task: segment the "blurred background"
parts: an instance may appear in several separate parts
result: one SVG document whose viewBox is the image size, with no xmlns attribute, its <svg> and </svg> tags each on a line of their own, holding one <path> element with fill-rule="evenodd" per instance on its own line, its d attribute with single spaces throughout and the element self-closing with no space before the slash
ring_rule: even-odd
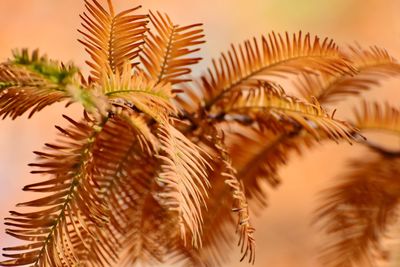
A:
<svg viewBox="0 0 400 267">
<path fill-rule="evenodd" d="M 140 4 L 145 8 L 167 12 L 175 22 L 181 24 L 203 22 L 207 40 L 202 50 L 203 62 L 195 69 L 195 74 L 200 74 L 209 63 L 211 59 L 227 49 L 231 43 L 238 43 L 248 38 L 272 31 L 281 32 L 296 32 L 300 30 L 324 37 L 332 37 L 338 44 L 345 45 L 357 42 L 365 46 L 375 45 L 386 48 L 394 57 L 400 58 L 400 0 L 394 0 L 237 0 L 167 0 L 114 0 L 118 9 Z M 277 191 L 270 191 L 269 207 L 253 219 L 256 228 L 257 254 L 256 266 L 281 267 L 315 267 L 319 266 L 316 260 L 319 239 L 317 231 L 310 226 L 313 211 L 318 203 L 318 192 L 334 181 L 345 167 L 347 160 L 365 151 L 356 146 L 328 144 L 308 152 L 302 157 L 293 154 L 289 165 L 282 170 L 283 184 Z M 84 61 L 87 57 L 81 46 L 76 40 L 79 36 L 76 30 L 80 23 L 78 14 L 83 12 L 83 0 L 0 0 L 0 58 L 2 62 L 9 57 L 13 48 L 27 47 L 32 49 L 37 48 L 54 58 L 64 61 L 73 61 L 85 70 Z M 27 200 L 27 195 L 23 193 L 20 188 L 38 178 L 29 174 L 28 163 L 34 160 L 33 150 L 41 149 L 43 143 L 53 140 L 56 132 L 53 125 L 63 123 L 60 113 L 75 114 L 79 111 L 75 106 L 65 112 L 63 105 L 58 105 L 46 109 L 28 121 L 25 117 L 16 121 L 5 120 L 0 123 L 0 215 L 3 219 L 16 203 Z M 366 94 L 365 97 L 398 104 L 400 96 L 396 88 L 400 85 L 400 81 L 390 80 L 374 90 Z M 4 234 L 5 227 L 0 223 L 0 247 L 11 245 L 15 241 Z M 346 116 L 349 110 L 348 106 L 356 105 L 360 101 L 350 101 L 340 106 L 338 116 Z M 232 251 L 232 261 L 225 266 L 246 266 L 246 264 L 238 264 L 239 254 Z"/>
</svg>

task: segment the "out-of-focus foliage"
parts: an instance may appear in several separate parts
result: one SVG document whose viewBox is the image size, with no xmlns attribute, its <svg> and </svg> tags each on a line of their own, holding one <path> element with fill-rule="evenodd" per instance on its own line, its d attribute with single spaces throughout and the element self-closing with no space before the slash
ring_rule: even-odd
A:
<svg viewBox="0 0 400 267">
<path fill-rule="evenodd" d="M 90 75 L 86 78 L 76 67 L 47 59 L 36 51 L 31 54 L 26 50 L 16 52 L 10 60 L 0 64 L 0 114 L 13 119 L 29 112 L 29 117 L 54 102 L 80 103 L 85 111 L 80 121 L 65 116 L 68 127 L 56 126 L 61 134 L 55 142 L 46 144 L 44 150 L 35 152 L 38 158 L 31 173 L 43 175 L 42 180 L 26 186 L 23 190 L 41 193 L 40 198 L 17 205 L 25 209 L 13 211 L 6 220 L 8 234 L 23 241 L 22 245 L 4 248 L 7 259 L 0 266 L 130 266 L 141 261 L 149 264 L 177 262 L 195 266 L 219 266 L 226 260 L 225 253 L 237 242 L 243 259 L 253 264 L 257 253 L 251 214 L 265 207 L 267 195 L 263 183 L 275 187 L 281 182 L 277 170 L 286 163 L 292 151 L 300 152 L 325 140 L 366 143 L 382 155 L 369 169 L 357 169 L 344 184 L 332 189 L 318 215 L 321 220 L 329 219 L 326 229 L 336 237 L 344 231 L 355 231 L 352 235 L 333 243 L 323 255 L 332 266 L 352 266 L 353 262 L 372 263 L 381 235 L 395 216 L 397 189 L 388 182 L 396 171 L 396 154 L 381 150 L 364 139 L 359 129 L 375 128 L 397 131 L 398 111 L 387 106 L 383 111 L 378 104 L 372 111 L 366 103 L 354 123 L 336 117 L 334 112 L 328 112 L 325 107 L 352 95 L 359 95 L 385 78 L 399 75 L 399 64 L 383 48 L 341 48 L 333 40 L 302 33 L 270 33 L 232 47 L 215 60 L 202 77 L 191 77 L 191 67 L 202 59 L 196 55 L 204 41 L 202 24 L 176 25 L 168 15 L 157 12 L 141 13 L 140 6 L 116 13 L 111 0 L 104 5 L 95 0 L 85 0 L 86 11 L 82 15 L 81 42 L 89 56 Z M 290 96 L 279 81 L 293 78 L 302 98 Z M 379 180 L 373 178 L 384 170 Z"/>
</svg>

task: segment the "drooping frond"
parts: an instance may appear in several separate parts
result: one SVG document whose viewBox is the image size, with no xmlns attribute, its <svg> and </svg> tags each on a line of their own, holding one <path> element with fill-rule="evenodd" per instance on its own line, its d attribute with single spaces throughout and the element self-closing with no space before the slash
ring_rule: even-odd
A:
<svg viewBox="0 0 400 267">
<path fill-rule="evenodd" d="M 196 248 L 192 246 L 181 246 L 179 250 L 185 260 L 184 266 L 221 266 L 227 259 L 226 251 L 232 249 L 235 242 L 235 228 L 239 236 L 239 240 L 238 244 L 241 249 L 243 261 L 247 257 L 249 261 L 254 263 L 255 257 L 255 243 L 253 235 L 254 229 L 250 223 L 247 199 L 243 187 L 235 175 L 235 171 L 230 163 L 229 156 L 225 147 L 224 140 L 224 134 L 212 125 L 205 124 L 200 127 L 202 130 L 200 136 L 201 142 L 207 149 L 214 161 L 210 162 L 213 168 L 209 170 L 209 179 L 211 186 L 209 190 L 209 198 L 206 199 L 207 205 L 207 210 L 203 213 L 204 217 L 203 227 L 202 244 L 202 248 Z M 237 215 L 237 219 L 233 218 Z"/>
<path fill-rule="evenodd" d="M 201 58 L 190 56 L 201 49 L 193 48 L 204 43 L 202 24 L 196 24 L 185 26 L 174 25 L 169 17 L 158 12 L 155 14 L 150 11 L 150 20 L 154 27 L 154 32 L 150 31 L 144 47 L 143 51 L 140 55 L 141 61 L 145 68 L 146 77 L 150 80 L 154 80 L 156 84 L 163 83 L 170 83 L 173 85 L 191 81 L 185 76 L 191 73 L 190 66 L 198 63 Z"/>
<path fill-rule="evenodd" d="M 172 104 L 171 100 L 172 96 L 171 87 L 169 84 L 157 84 L 153 81 L 150 81 L 145 77 L 139 74 L 132 76 L 130 70 L 130 66 L 126 63 L 121 73 L 118 70 L 115 74 L 111 74 L 107 77 L 103 77 L 101 84 L 101 89 L 108 98 L 117 105 L 124 106 L 130 109 L 135 108 L 147 114 L 157 121 L 163 123 L 167 122 L 168 116 L 176 113 L 175 107 Z"/>
<path fill-rule="evenodd" d="M 202 210 L 205 205 L 207 196 L 207 189 L 209 185 L 207 178 L 207 169 L 209 166 L 203 155 L 204 153 L 200 148 L 185 137 L 182 133 L 169 124 L 160 125 L 159 137 L 161 144 L 160 148 L 162 153 L 158 157 L 163 162 L 157 180 L 164 185 L 165 190 L 159 194 L 163 201 L 165 206 L 169 207 L 171 211 L 177 212 L 179 216 L 180 229 L 182 240 L 186 243 L 186 236 L 190 234 L 192 238 L 192 244 L 195 248 L 201 246 Z"/>
<path fill-rule="evenodd" d="M 82 26 L 84 30 L 78 30 L 85 37 L 79 41 L 85 46 L 85 50 L 91 55 L 92 61 L 86 61 L 91 68 L 91 78 L 95 80 L 99 80 L 105 75 L 114 73 L 118 70 L 120 73 L 124 64 L 128 62 L 134 65 L 133 61 L 138 55 L 140 51 L 140 47 L 144 42 L 144 35 L 147 30 L 146 26 L 147 24 L 146 15 L 138 15 L 134 13 L 140 8 L 140 6 L 115 14 L 111 1 L 108 0 L 109 12 L 96 0 L 85 0 L 85 4 L 87 11 L 80 16 L 83 21 Z"/>
<path fill-rule="evenodd" d="M 155 169 L 154 167 L 155 163 L 151 156 L 150 151 L 143 151 L 140 139 L 140 131 L 136 127 L 132 127 L 130 123 L 124 119 L 113 117 L 105 126 L 99 135 L 93 149 L 95 171 L 92 178 L 96 183 L 96 189 L 99 197 L 107 207 L 110 212 L 107 224 L 96 235 L 96 239 L 90 238 L 76 245 L 75 250 L 79 252 L 79 260 L 83 266 L 97 266 L 101 267 L 112 266 L 121 266 L 116 264 L 120 261 L 126 246 L 126 241 L 129 235 L 134 229 L 140 233 L 146 233 L 141 231 L 140 225 L 134 225 L 136 228 L 133 227 L 133 222 L 138 220 L 138 211 L 142 210 L 142 202 L 145 195 L 149 195 L 154 182 L 153 178 Z M 154 211 L 152 208 L 149 213 Z"/>
<path fill-rule="evenodd" d="M 8 62 L 0 64 L 0 114 L 3 118 L 10 117 L 14 119 L 29 111 L 29 117 L 49 105 L 64 100 L 69 97 L 68 88 L 72 83 L 75 83 L 74 78 L 77 72 L 76 68 L 72 66 L 66 67 L 59 63 L 48 60 L 45 56 L 40 56 L 36 49 L 31 56 L 27 50 L 14 51 L 14 58 Z"/>
<path fill-rule="evenodd" d="M 346 140 L 350 142 L 357 130 L 349 124 L 343 121 L 338 120 L 333 117 L 334 114 L 330 115 L 323 109 L 317 101 L 311 104 L 286 95 L 282 89 L 272 87 L 268 84 L 260 84 L 258 87 L 245 90 L 236 91 L 230 95 L 216 103 L 216 106 L 213 111 L 218 113 L 214 117 L 219 117 L 219 113 L 232 115 L 236 114 L 248 116 L 255 121 L 260 121 L 268 119 L 269 122 L 277 121 L 281 126 L 286 122 L 297 125 L 305 130 L 317 139 L 326 136 L 335 141 L 342 139 Z"/>
<path fill-rule="evenodd" d="M 150 191 L 141 197 L 138 204 L 135 209 L 131 214 L 131 222 L 129 225 L 129 230 L 123 244 L 125 248 L 121 256 L 121 261 L 118 266 L 132 266 L 140 262 L 154 265 L 162 263 L 165 263 L 167 254 L 172 252 L 170 250 L 175 238 L 180 238 L 178 229 L 175 225 L 171 225 L 169 219 L 171 216 L 165 208 L 160 205 Z"/>
<path fill-rule="evenodd" d="M 73 125 L 67 129 L 58 128 L 63 135 L 56 145 L 46 144 L 47 152 L 36 152 L 39 158 L 38 162 L 30 165 L 37 168 L 31 172 L 50 176 L 47 180 L 26 186 L 23 190 L 44 193 L 48 193 L 45 197 L 17 205 L 19 206 L 39 208 L 31 212 L 11 212 L 11 217 L 7 219 L 7 233 L 17 238 L 28 242 L 24 245 L 13 247 L 5 248 L 6 251 L 12 251 L 4 256 L 12 258 L 1 263 L 2 266 L 21 266 L 29 264 L 33 266 L 70 266 L 76 264 L 78 260 L 72 237 L 76 236 L 82 239 L 85 232 L 96 233 L 96 229 L 107 222 L 107 210 L 97 195 L 93 187 L 93 146 L 100 131 L 93 128 L 86 122 L 79 123 L 65 117 Z"/>
<path fill-rule="evenodd" d="M 384 131 L 389 132 L 396 134 L 400 134 L 400 109 L 389 105 L 388 103 L 384 104 L 375 103 L 371 103 L 364 101 L 362 104 L 361 108 L 355 110 L 355 120 L 354 124 L 360 129 L 364 131 L 370 131 L 368 130 L 377 131 Z"/>
<path fill-rule="evenodd" d="M 203 214 L 203 222 L 202 248 L 194 248 L 193 246 L 181 245 L 181 254 L 184 258 L 184 266 L 199 266 L 203 267 L 214 266 L 221 266 L 228 261 L 229 256 L 226 252 L 234 249 L 235 242 L 237 242 L 237 238 L 235 235 L 235 231 L 237 224 L 237 220 L 234 218 L 232 210 L 232 192 L 230 187 L 225 184 L 226 177 L 223 177 L 222 174 L 225 168 L 219 161 L 213 161 L 213 170 L 210 174 L 209 180 L 211 184 L 209 191 L 209 196 L 207 200 L 207 209 Z"/>
<path fill-rule="evenodd" d="M 232 210 L 238 214 L 237 232 L 239 233 L 240 238 L 238 244 L 240 246 L 242 255 L 241 262 L 248 256 L 248 262 L 254 264 L 255 260 L 255 242 L 253 234 L 255 229 L 251 226 L 250 221 L 249 210 L 247 200 L 244 189 L 243 183 L 240 183 L 236 175 L 236 170 L 232 167 L 231 163 L 224 161 L 227 163 L 226 170 L 221 176 L 227 177 L 225 183 L 231 188 L 234 201 L 234 206 Z"/>
<path fill-rule="evenodd" d="M 208 109 L 226 93 L 232 90 L 245 88 L 256 84 L 261 80 L 265 81 L 273 76 L 287 76 L 288 74 L 306 72 L 320 72 L 332 74 L 339 73 L 345 73 L 352 74 L 353 70 L 348 61 L 342 56 L 333 40 L 325 39 L 322 42 L 317 36 L 312 40 L 309 33 L 303 37 L 301 32 L 290 37 L 288 33 L 284 35 L 272 33 L 262 37 L 260 43 L 255 37 L 253 42 L 247 40 L 244 45 L 234 46 L 232 44 L 231 50 L 226 54 L 223 53 L 218 61 L 213 60 L 213 67 L 208 70 L 208 74 L 201 78 L 202 85 L 201 89 L 205 100 L 205 108 Z"/>
<path fill-rule="evenodd" d="M 399 76 L 400 72 L 400 66 L 396 60 L 392 57 L 383 49 L 376 47 L 372 47 L 367 50 L 355 47 L 350 47 L 350 53 L 348 53 L 348 57 L 357 71 L 355 75 L 348 75 L 339 73 L 332 75 L 325 74 L 317 75 L 304 74 L 294 83 L 304 99 L 311 101 L 314 97 L 322 104 L 333 103 L 342 100 L 345 96 L 357 95 L 375 86 L 379 85 L 380 81 L 388 77 Z"/>
<path fill-rule="evenodd" d="M 357 160 L 352 165 L 352 171 L 347 175 L 335 186 L 324 192 L 324 199 L 316 214 L 317 223 L 326 234 L 327 238 L 321 252 L 321 259 L 324 266 L 337 267 L 376 266 L 376 260 L 384 255 L 381 242 L 388 230 L 388 227 L 396 222 L 398 217 L 398 208 L 400 203 L 399 162 L 399 158 L 377 155 L 369 160 Z"/>
<path fill-rule="evenodd" d="M 225 136 L 224 132 L 218 133 L 218 129 L 214 129 L 211 138 L 213 144 L 216 151 L 218 152 L 222 166 L 221 177 L 225 179 L 225 184 L 230 188 L 233 201 L 233 205 L 232 211 L 238 214 L 236 230 L 239 235 L 239 240 L 238 244 L 241 249 L 242 256 L 241 261 L 248 257 L 248 262 L 254 264 L 255 260 L 255 240 L 253 234 L 255 230 L 250 223 L 250 217 L 248 203 L 244 187 L 243 181 L 239 180 L 237 174 L 237 170 L 233 167 L 231 158 L 226 147 L 224 138 Z"/>
</svg>

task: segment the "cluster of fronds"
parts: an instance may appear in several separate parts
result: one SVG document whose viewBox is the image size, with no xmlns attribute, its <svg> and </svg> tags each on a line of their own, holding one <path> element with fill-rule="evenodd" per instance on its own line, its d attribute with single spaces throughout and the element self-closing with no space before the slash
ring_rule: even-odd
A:
<svg viewBox="0 0 400 267">
<path fill-rule="evenodd" d="M 13 59 L 0 65 L 0 115 L 14 119 L 29 111 L 29 116 L 45 107 L 59 101 L 78 102 L 84 107 L 84 117 L 78 121 L 64 116 L 70 126 L 57 127 L 61 135 L 55 143 L 46 144 L 44 152 L 34 152 L 38 157 L 32 172 L 46 176 L 43 180 L 27 186 L 23 190 L 44 193 L 41 198 L 17 205 L 27 207 L 6 217 L 7 233 L 23 241 L 21 245 L 5 248 L 7 260 L 1 266 L 129 266 L 138 262 L 152 263 L 177 261 L 196 266 L 220 266 L 226 259 L 226 252 L 237 239 L 242 253 L 242 260 L 255 261 L 254 231 L 250 215 L 266 205 L 265 183 L 275 187 L 280 183 L 278 168 L 287 163 L 291 151 L 301 152 L 303 148 L 324 140 L 353 142 L 363 140 L 359 130 L 384 122 L 392 131 L 397 122 L 382 119 L 378 113 L 358 119 L 356 125 L 337 119 L 323 107 L 341 97 L 358 94 L 376 84 L 381 78 L 400 74 L 400 65 L 382 49 L 350 49 L 350 53 L 343 51 L 330 39 L 320 39 L 309 34 L 270 34 L 231 48 L 217 60 L 204 76 L 194 80 L 197 87 L 189 86 L 191 67 L 201 59 L 195 55 L 204 40 L 202 24 L 183 26 L 174 24 L 168 16 L 158 12 L 140 15 L 140 6 L 116 14 L 110 0 L 107 8 L 95 0 L 85 0 L 86 10 L 82 16 L 81 42 L 90 56 L 90 75 L 86 79 L 76 67 L 51 61 L 35 52 L 31 55 L 25 50 L 15 53 Z M 362 216 L 370 215 L 374 221 L 364 227 L 378 227 L 389 222 L 394 215 L 391 210 L 381 215 L 382 197 L 395 206 L 394 192 L 385 190 L 392 180 L 386 175 L 378 183 L 377 195 L 369 200 L 365 207 L 376 209 L 375 213 L 364 212 L 364 203 L 355 203 Z M 349 253 L 348 261 L 369 256 L 363 252 L 357 257 L 347 251 L 354 244 L 366 244 L 366 250 L 380 240 L 362 236 L 341 247 L 341 240 L 334 244 L 327 257 Z M 321 218 L 342 211 L 340 201 L 353 204 L 353 198 L 333 193 L 332 200 L 320 213 Z M 295 84 L 304 99 L 289 96 L 279 84 L 279 79 L 289 77 L 300 79 Z M 336 190 L 347 190 L 363 173 L 356 172 L 348 182 Z M 363 180 L 357 187 L 376 180 Z M 384 227 L 373 233 L 380 234 Z"/>
</svg>

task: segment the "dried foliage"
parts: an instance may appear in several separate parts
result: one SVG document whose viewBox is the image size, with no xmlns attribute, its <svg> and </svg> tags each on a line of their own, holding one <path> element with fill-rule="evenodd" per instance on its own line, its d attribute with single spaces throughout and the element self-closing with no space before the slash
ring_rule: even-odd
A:
<svg viewBox="0 0 400 267">
<path fill-rule="evenodd" d="M 340 180 L 339 184 L 323 193 L 324 197 L 324 203 L 317 213 L 320 225 L 330 237 L 324 246 L 321 257 L 325 265 L 339 267 L 350 266 L 376 266 L 376 260 L 386 256 L 386 252 L 383 248 L 381 242 L 388 231 L 389 226 L 397 222 L 400 199 L 400 185 L 398 180 L 399 174 L 399 157 L 389 157 L 377 154 L 368 160 L 358 160 L 353 162 L 350 173 Z"/>
<path fill-rule="evenodd" d="M 361 108 L 355 110 L 355 120 L 354 124 L 359 128 L 365 131 L 386 131 L 389 133 L 400 134 L 400 110 L 388 104 L 371 103 L 364 101 L 361 106 Z"/>
<path fill-rule="evenodd" d="M 208 75 L 201 77 L 202 84 L 201 89 L 204 96 L 205 106 L 207 110 L 217 101 L 223 96 L 237 89 L 241 89 L 247 87 L 253 87 L 257 81 L 264 81 L 275 76 L 286 76 L 289 74 L 305 72 L 313 72 L 317 71 L 330 74 L 341 73 L 345 73 L 349 74 L 353 73 L 353 69 L 349 63 L 340 53 L 337 45 L 331 40 L 326 38 L 322 41 L 317 37 L 312 38 L 309 34 L 304 35 L 300 32 L 291 36 L 287 33 L 283 35 L 272 33 L 261 37 L 261 42 L 255 38 L 251 41 L 247 41 L 242 45 L 236 46 L 232 45 L 230 51 L 222 54 L 219 60 L 213 62 L 213 67 L 208 70 Z"/>
<path fill-rule="evenodd" d="M 364 143 L 375 153 L 366 158 L 354 160 L 351 166 L 351 171 L 340 180 L 338 184 L 323 192 L 323 201 L 316 214 L 317 221 L 321 228 L 328 236 L 321 253 L 321 258 L 326 266 L 377 266 L 377 259 L 387 259 L 387 253 L 384 249 L 382 241 L 387 235 L 390 226 L 398 221 L 398 210 L 400 202 L 400 186 L 398 178 L 400 174 L 399 164 L 400 160 L 400 154 L 395 151 L 388 150 L 368 141 Z M 399 109 L 388 105 L 382 106 L 376 103 L 371 104 L 364 101 L 361 109 L 356 111 L 356 119 L 355 124 L 363 130 L 372 130 L 398 134 L 398 119 Z"/>
<path fill-rule="evenodd" d="M 175 25 L 167 15 L 163 15 L 158 12 L 154 14 L 150 11 L 150 20 L 156 32 L 150 31 L 144 47 L 143 52 L 140 56 L 141 62 L 145 68 L 147 79 L 155 81 L 156 84 L 162 83 L 174 85 L 192 80 L 184 77 L 191 73 L 190 65 L 197 64 L 202 58 L 188 56 L 200 50 L 200 48 L 192 48 L 204 43 L 202 24 L 196 24 L 185 26 Z"/>
<path fill-rule="evenodd" d="M 35 51 L 30 55 L 26 49 L 15 53 L 13 58 L 0 65 L 0 115 L 14 119 L 28 111 L 30 116 L 45 107 L 59 101 L 79 102 L 84 110 L 83 119 L 77 120 L 64 116 L 70 126 L 57 128 L 61 133 L 55 143 L 47 144 L 44 152 L 34 152 L 38 157 L 31 172 L 43 175 L 42 180 L 27 186 L 25 190 L 40 193 L 38 199 L 20 204 L 21 210 L 6 217 L 7 233 L 22 241 L 21 245 L 5 248 L 7 258 L 0 266 L 130 266 L 140 263 L 182 263 L 186 266 L 220 266 L 228 260 L 227 251 L 237 242 L 244 260 L 254 264 L 256 252 L 252 214 L 260 211 L 267 203 L 266 185 L 276 187 L 280 184 L 279 168 L 288 163 L 291 151 L 302 153 L 305 147 L 316 146 L 321 140 L 368 144 L 379 156 L 367 162 L 359 161 L 344 182 L 328 191 L 317 215 L 323 227 L 333 238 L 322 256 L 328 266 L 352 266 L 357 263 L 367 267 L 380 251 L 380 240 L 386 229 L 396 218 L 399 187 L 396 182 L 398 153 L 386 151 L 361 137 L 359 130 L 376 129 L 398 133 L 399 110 L 391 107 L 365 103 L 353 123 L 338 119 L 324 106 L 371 88 L 385 78 L 398 75 L 400 66 L 385 50 L 377 48 L 364 49 L 351 47 L 344 51 L 330 39 L 320 39 L 309 34 L 270 34 L 231 48 L 217 59 L 202 77 L 191 78 L 191 67 L 202 59 L 195 55 L 204 40 L 202 24 L 176 25 L 168 16 L 161 13 L 137 14 L 139 6 L 117 13 L 110 0 L 104 5 L 96 0 L 85 0 L 86 11 L 82 16 L 81 42 L 91 58 L 89 77 L 84 77 L 76 67 L 49 60 Z M 288 95 L 276 77 L 298 79 L 295 84 L 303 99 Z"/>
<path fill-rule="evenodd" d="M 321 75 L 303 75 L 295 82 L 296 86 L 303 97 L 308 100 L 316 99 L 322 103 L 334 103 L 350 95 L 358 95 L 365 91 L 378 85 L 381 79 L 388 77 L 398 76 L 400 73 L 400 66 L 395 59 L 391 56 L 383 49 L 376 47 L 372 47 L 365 50 L 359 47 L 349 47 L 349 51 L 345 55 L 350 59 L 357 71 L 356 75 L 345 75 L 337 74 L 331 75 L 327 74 Z"/>
<path fill-rule="evenodd" d="M 121 73 L 123 66 L 127 61 L 131 62 L 139 55 L 140 47 L 144 42 L 144 34 L 147 30 L 146 25 L 147 24 L 146 15 L 138 15 L 133 13 L 141 6 L 117 13 L 116 15 L 111 1 L 108 1 L 109 7 L 109 12 L 96 1 L 91 1 L 85 0 L 85 4 L 87 11 L 81 15 L 83 31 L 78 30 L 84 37 L 84 39 L 79 40 L 85 47 L 93 61 L 87 63 L 92 69 L 91 73 L 94 80 L 100 79 L 104 74 L 104 69 L 108 72 L 115 73 L 118 69 Z"/>
</svg>

